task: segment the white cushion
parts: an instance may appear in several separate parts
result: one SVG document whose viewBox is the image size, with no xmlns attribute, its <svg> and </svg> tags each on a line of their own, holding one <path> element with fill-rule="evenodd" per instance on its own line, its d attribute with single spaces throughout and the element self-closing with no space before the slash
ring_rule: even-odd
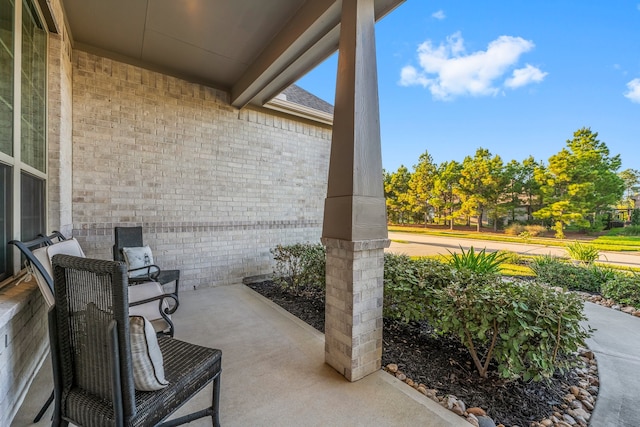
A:
<svg viewBox="0 0 640 427">
<path fill-rule="evenodd" d="M 157 282 L 147 282 L 135 285 L 128 286 L 129 312 L 130 316 L 142 316 L 151 321 L 157 332 L 165 330 L 169 327 L 168 323 L 161 317 L 159 307 L 160 301 L 156 300 L 139 305 L 132 305 L 132 303 L 164 294 L 162 286 Z M 170 308 L 166 300 L 162 300 L 162 310 Z"/>
<path fill-rule="evenodd" d="M 129 316 L 131 352 L 134 382 L 135 389 L 142 391 L 153 391 L 162 389 L 168 385 L 164 375 L 163 360 L 162 354 L 160 350 L 155 332 L 150 322 L 142 316 Z"/>
<path fill-rule="evenodd" d="M 53 245 L 45 247 L 51 260 L 55 254 L 62 254 L 80 257 L 86 257 L 81 247 L 78 242 L 74 237 L 70 239 L 66 240 L 56 243 Z"/>
<path fill-rule="evenodd" d="M 53 276 L 51 260 L 55 254 L 62 254 L 82 257 L 86 257 L 81 247 L 75 238 L 71 238 L 54 244 L 49 246 L 42 247 L 34 250 L 33 253 L 36 258 L 41 263 L 49 277 L 53 280 Z M 54 295 L 44 279 L 40 273 L 36 268 L 31 268 L 32 272 L 36 278 L 38 285 L 47 305 L 50 306 L 54 304 Z"/>
<path fill-rule="evenodd" d="M 36 277 L 36 281 L 48 307 L 54 305 L 55 299 L 52 291 L 44 278 L 36 268 L 30 265 L 30 271 Z M 33 254 L 38 261 L 39 261 L 50 278 L 52 278 L 52 269 L 50 259 L 46 251 L 47 247 L 44 247 L 33 250 Z"/>
<path fill-rule="evenodd" d="M 126 247 L 122 248 L 124 258 L 129 270 L 131 270 L 155 264 L 154 263 L 152 252 L 148 245 L 141 247 Z M 129 277 L 137 277 L 144 276 L 148 273 L 146 269 L 135 271 L 129 273 Z"/>
</svg>

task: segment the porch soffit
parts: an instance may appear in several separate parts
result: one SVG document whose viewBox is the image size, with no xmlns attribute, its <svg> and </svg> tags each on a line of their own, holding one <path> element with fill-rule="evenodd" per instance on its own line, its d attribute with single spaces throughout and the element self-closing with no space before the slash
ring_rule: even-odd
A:
<svg viewBox="0 0 640 427">
<path fill-rule="evenodd" d="M 248 104 L 263 105 L 338 49 L 341 1 L 337 0 L 62 0 L 74 47 L 228 91 L 234 106 L 240 108 Z M 376 20 L 381 18 L 405 0 L 375 0 Z"/>
</svg>

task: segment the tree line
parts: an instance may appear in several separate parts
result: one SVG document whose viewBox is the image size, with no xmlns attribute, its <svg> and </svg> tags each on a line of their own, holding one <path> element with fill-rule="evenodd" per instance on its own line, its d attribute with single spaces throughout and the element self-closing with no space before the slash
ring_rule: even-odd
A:
<svg viewBox="0 0 640 427">
<path fill-rule="evenodd" d="M 506 220 L 510 222 L 520 220 L 532 223 L 537 222 L 553 227 L 558 237 L 563 236 L 563 230 L 569 225 L 584 228 L 599 228 L 604 218 L 610 217 L 612 207 L 633 208 L 632 196 L 639 190 L 640 170 L 629 169 L 619 172 L 621 160 L 619 155 L 611 155 L 608 148 L 590 128 L 581 128 L 575 132 L 564 148 L 545 163 L 530 156 L 520 162 L 513 160 L 505 164 L 499 155 L 493 155 L 486 148 L 478 148 L 473 156 L 466 156 L 461 163 L 453 160 L 435 164 L 430 154 L 425 150 L 411 172 L 403 165 L 395 172 L 384 171 L 384 189 L 387 206 L 388 219 L 393 223 L 431 223 L 447 224 L 452 230 L 456 222 L 470 224 L 475 217 L 478 232 L 482 226 L 482 219 L 487 218 L 495 230 Z"/>
</svg>

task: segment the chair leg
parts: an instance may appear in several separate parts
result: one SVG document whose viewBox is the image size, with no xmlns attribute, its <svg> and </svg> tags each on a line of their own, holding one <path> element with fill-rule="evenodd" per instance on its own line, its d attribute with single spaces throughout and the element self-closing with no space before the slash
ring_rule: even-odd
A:
<svg viewBox="0 0 640 427">
<path fill-rule="evenodd" d="M 47 399 L 45 403 L 40 410 L 34 419 L 33 423 L 38 423 L 41 419 L 53 401 L 54 399 L 54 391 L 52 391 L 50 395 Z"/>
<path fill-rule="evenodd" d="M 219 414 L 219 410 L 220 388 L 220 372 L 213 382 L 212 405 L 213 410 L 212 419 L 212 423 L 214 427 L 220 427 Z"/>
</svg>

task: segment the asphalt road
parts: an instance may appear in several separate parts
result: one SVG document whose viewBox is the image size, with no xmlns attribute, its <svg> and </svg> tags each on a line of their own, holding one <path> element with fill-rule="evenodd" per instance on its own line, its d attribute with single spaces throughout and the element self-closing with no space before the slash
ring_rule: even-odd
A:
<svg viewBox="0 0 640 427">
<path fill-rule="evenodd" d="M 402 253 L 412 256 L 421 256 L 442 254 L 446 255 L 450 252 L 460 252 L 460 246 L 466 251 L 472 246 L 478 251 L 484 248 L 489 252 L 500 250 L 506 250 L 527 255 L 543 255 L 568 256 L 563 248 L 551 246 L 520 243 L 514 243 L 439 236 L 411 233 L 389 232 L 389 237 L 392 241 L 387 251 L 395 253 Z M 640 267 L 640 252 L 607 252 L 601 251 L 599 261 L 623 266 Z"/>
</svg>

